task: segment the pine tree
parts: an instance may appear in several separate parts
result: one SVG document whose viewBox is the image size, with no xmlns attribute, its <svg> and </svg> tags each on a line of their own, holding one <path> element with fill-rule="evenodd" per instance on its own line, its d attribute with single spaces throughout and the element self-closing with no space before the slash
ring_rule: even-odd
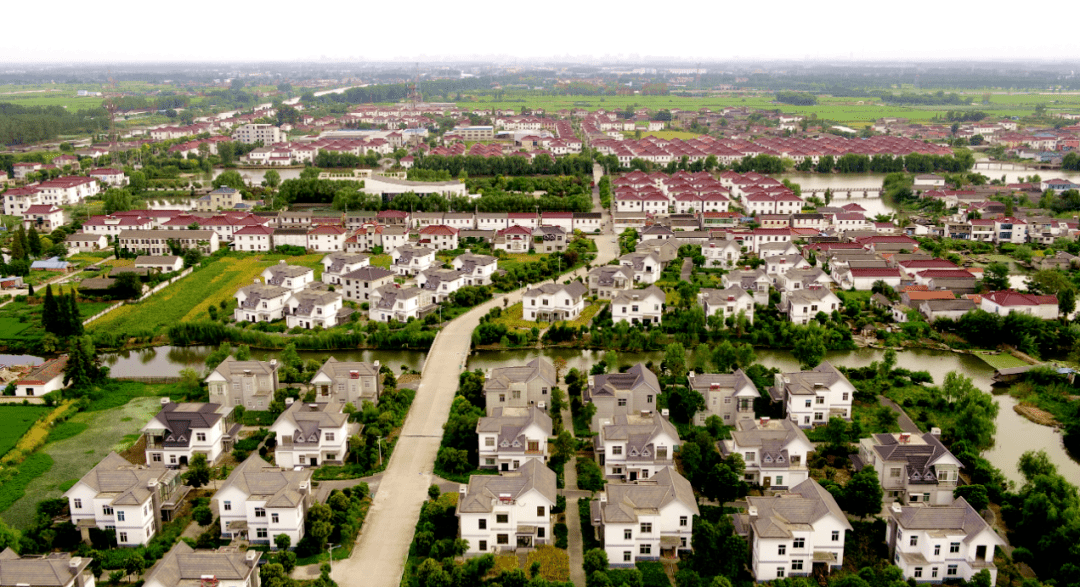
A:
<svg viewBox="0 0 1080 587">
<path fill-rule="evenodd" d="M 36 227 L 31 226 L 31 227 L 27 235 L 27 247 L 31 255 L 38 258 L 42 253 L 42 243 Z"/>
<path fill-rule="evenodd" d="M 23 226 L 20 225 L 12 241 L 11 250 L 11 254 L 12 260 L 23 260 L 27 258 L 25 243 L 25 234 Z"/>
<path fill-rule="evenodd" d="M 44 330 L 49 333 L 58 334 L 57 327 L 57 320 L 59 316 L 58 304 L 54 297 L 51 285 L 48 285 L 45 293 L 42 311 L 42 325 Z"/>
<path fill-rule="evenodd" d="M 68 321 L 67 328 L 68 334 L 72 336 L 82 336 L 84 332 L 81 315 L 77 303 L 77 295 L 74 289 L 66 296 L 68 309 L 67 308 L 66 317 Z"/>
</svg>

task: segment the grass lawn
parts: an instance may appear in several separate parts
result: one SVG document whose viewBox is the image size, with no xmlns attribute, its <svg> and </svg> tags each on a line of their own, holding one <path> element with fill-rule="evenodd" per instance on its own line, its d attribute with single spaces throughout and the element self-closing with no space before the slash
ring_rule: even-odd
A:
<svg viewBox="0 0 1080 587">
<path fill-rule="evenodd" d="M 81 412 L 54 430 L 62 439 L 55 441 L 51 439 L 39 453 L 52 460 L 52 466 L 25 485 L 25 494 L 3 513 L 4 520 L 17 527 L 23 527 L 32 522 L 38 503 L 44 500 L 59 497 L 111 451 L 121 452 L 138 439 L 139 430 L 161 407 L 157 397 L 136 398 L 119 407 L 94 411 Z M 21 465 L 20 477 L 24 469 Z"/>
<path fill-rule="evenodd" d="M 521 301 L 506 309 L 502 316 L 494 320 L 495 323 L 500 323 L 505 325 L 509 328 L 513 328 L 529 330 L 534 327 L 544 330 L 554 323 L 530 321 L 523 318 L 523 307 Z M 568 326 L 580 327 L 590 324 L 593 318 L 604 304 L 597 302 L 589 305 L 584 308 L 580 316 L 576 320 L 561 322 Z"/>
<path fill-rule="evenodd" d="M 0 457 L 5 454 L 16 445 L 18 441 L 42 415 L 50 412 L 52 408 L 41 406 L 20 406 L 6 405 L 0 408 Z"/>
<path fill-rule="evenodd" d="M 1028 363 L 1008 353 L 992 354 L 986 354 L 978 353 L 977 356 L 985 362 L 995 369 L 1002 369 L 1028 366 Z"/>
<path fill-rule="evenodd" d="M 320 279 L 322 254 L 297 256 L 293 257 L 275 254 L 241 254 L 225 256 L 194 272 L 141 303 L 124 306 L 89 325 L 92 330 L 107 330 L 117 332 L 133 332 L 149 330 L 159 334 L 170 326 L 183 321 L 198 320 L 209 316 L 206 308 L 224 301 L 231 301 L 239 288 L 252 283 L 265 268 L 282 260 L 294 265 L 301 265 L 315 269 L 315 280 Z"/>
<path fill-rule="evenodd" d="M 388 254 L 382 254 L 378 255 L 372 255 L 369 262 L 371 266 L 384 268 L 389 270 L 390 266 L 392 262 L 392 257 Z"/>
</svg>

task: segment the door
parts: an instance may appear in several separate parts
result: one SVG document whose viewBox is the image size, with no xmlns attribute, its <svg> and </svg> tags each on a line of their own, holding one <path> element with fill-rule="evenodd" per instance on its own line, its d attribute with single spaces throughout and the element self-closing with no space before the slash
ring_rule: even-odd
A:
<svg viewBox="0 0 1080 587">
<path fill-rule="evenodd" d="M 771 477 L 767 476 L 763 478 L 763 487 L 764 489 L 768 489 L 771 485 Z"/>
<path fill-rule="evenodd" d="M 985 545 L 978 545 L 976 549 L 976 560 L 986 560 L 986 556 L 987 548 Z"/>
<path fill-rule="evenodd" d="M 309 460 L 309 465 L 313 467 L 317 466 L 318 461 L 318 457 L 311 457 L 307 460 Z"/>
<path fill-rule="evenodd" d="M 509 471 L 509 463 L 502 463 L 501 466 L 501 470 L 504 471 Z"/>
<path fill-rule="evenodd" d="M 630 471 L 629 476 L 630 481 L 636 481 L 638 473 L 636 472 L 631 472 Z"/>
</svg>

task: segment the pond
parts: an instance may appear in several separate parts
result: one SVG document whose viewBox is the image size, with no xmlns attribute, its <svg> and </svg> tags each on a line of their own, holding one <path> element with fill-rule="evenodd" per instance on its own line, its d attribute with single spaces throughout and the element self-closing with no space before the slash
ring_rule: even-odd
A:
<svg viewBox="0 0 1080 587">
<path fill-rule="evenodd" d="M 115 377 L 134 377 L 177 376 L 181 370 L 188 367 L 202 371 L 207 357 L 216 349 L 211 346 L 192 346 L 186 347 L 161 346 L 149 348 L 103 354 L 104 363 L 109 366 L 111 375 Z M 331 356 L 343 361 L 379 361 L 393 369 L 395 373 L 400 372 L 401 366 L 420 371 L 427 353 L 421 351 L 369 350 L 351 350 L 321 351 L 297 351 L 303 361 L 314 360 L 321 363 Z M 267 351 L 255 349 L 251 352 L 253 357 L 262 360 L 277 359 L 281 351 Z"/>
</svg>

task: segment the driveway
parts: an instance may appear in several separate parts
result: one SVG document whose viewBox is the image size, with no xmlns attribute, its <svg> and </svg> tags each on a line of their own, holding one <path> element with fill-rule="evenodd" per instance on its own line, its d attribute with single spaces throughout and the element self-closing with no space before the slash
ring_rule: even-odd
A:
<svg viewBox="0 0 1080 587">
<path fill-rule="evenodd" d="M 878 399 L 881 404 L 890 408 L 898 413 L 898 423 L 901 428 L 902 432 L 914 434 L 920 434 L 924 433 L 918 427 L 910 418 L 902 408 L 894 402 L 879 394 Z"/>
</svg>

